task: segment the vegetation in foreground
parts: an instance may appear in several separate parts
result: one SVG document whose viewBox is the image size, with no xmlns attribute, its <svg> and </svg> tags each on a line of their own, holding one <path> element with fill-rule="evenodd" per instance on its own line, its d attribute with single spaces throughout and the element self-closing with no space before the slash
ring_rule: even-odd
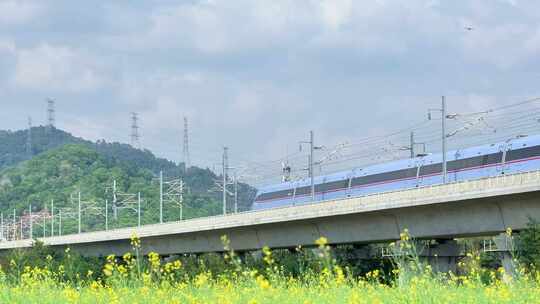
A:
<svg viewBox="0 0 540 304">
<path fill-rule="evenodd" d="M 393 267 L 388 270 L 375 269 L 359 275 L 348 266 L 341 266 L 334 258 L 325 238 L 316 241 L 318 248 L 314 250 L 298 248 L 296 255 L 288 255 L 289 260 L 267 248 L 263 248 L 262 257 L 256 261 L 252 256 L 240 257 L 230 248 L 227 238 L 223 238 L 225 254 L 201 257 L 185 256 L 166 261 L 153 252 L 144 258 L 139 256 L 141 245 L 137 236 L 132 238 L 133 251 L 120 257 L 110 256 L 101 264 L 96 260 L 82 260 L 67 249 L 60 260 L 50 252 L 43 261 L 36 260 L 36 255 L 46 254 L 50 250 L 39 245 L 30 253 L 13 253 L 0 275 L 0 302 L 5 303 L 536 303 L 540 302 L 540 274 L 535 271 L 532 263 L 529 270 L 516 266 L 516 272 L 511 275 L 501 269 L 490 269 L 481 267 L 482 262 L 479 254 L 470 253 L 460 264 L 458 273 L 435 274 L 429 266 L 421 264 L 407 231 L 404 231 L 400 242 L 394 245 Z"/>
</svg>

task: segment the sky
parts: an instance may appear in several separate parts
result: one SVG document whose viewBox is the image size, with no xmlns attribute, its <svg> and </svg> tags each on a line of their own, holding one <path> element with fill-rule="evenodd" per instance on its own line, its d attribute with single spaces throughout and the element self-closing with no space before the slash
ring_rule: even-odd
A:
<svg viewBox="0 0 540 304">
<path fill-rule="evenodd" d="M 424 119 L 428 108 L 439 107 L 441 95 L 446 95 L 449 111 L 477 111 L 540 96 L 540 2 L 535 0 L 477 0 L 473 1 L 401 0 L 354 1 L 350 0 L 278 0 L 266 1 L 232 0 L 178 1 L 166 0 L 142 1 L 0 0 L 0 129 L 25 129 L 30 115 L 35 125 L 46 122 L 46 97 L 56 100 L 56 126 L 86 139 L 130 142 L 130 112 L 138 112 L 140 120 L 141 145 L 158 155 L 178 161 L 182 159 L 183 116 L 189 119 L 190 152 L 193 165 L 210 166 L 220 161 L 223 146 L 229 146 L 231 163 L 260 162 L 275 159 L 298 149 L 298 141 L 308 140 L 309 130 L 314 130 L 316 143 L 330 145 L 385 133 Z"/>
</svg>

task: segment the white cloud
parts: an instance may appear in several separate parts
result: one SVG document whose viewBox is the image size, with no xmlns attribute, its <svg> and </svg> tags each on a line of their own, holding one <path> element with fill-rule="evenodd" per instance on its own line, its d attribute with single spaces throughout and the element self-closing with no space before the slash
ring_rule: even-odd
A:
<svg viewBox="0 0 540 304">
<path fill-rule="evenodd" d="M 0 24 L 11 25 L 19 25 L 24 24 L 36 18 L 41 11 L 41 6 L 35 3 L 29 1 L 13 0 L 2 0 L 0 3 Z"/>
<path fill-rule="evenodd" d="M 187 115 L 193 125 L 194 149 L 209 150 L 224 144 L 260 159 L 283 154 L 286 143 L 295 143 L 306 136 L 307 129 L 315 129 L 320 143 L 344 138 L 359 138 L 372 133 L 381 134 L 424 116 L 425 108 L 437 106 L 439 95 L 449 95 L 449 108 L 481 110 L 506 101 L 503 97 L 515 94 L 532 95 L 536 93 L 533 74 L 538 68 L 538 52 L 540 48 L 540 6 L 532 1 L 484 0 L 459 2 L 434 0 L 384 0 L 364 1 L 342 0 L 280 0 L 268 1 L 234 0 L 155 1 L 126 4 L 108 1 L 96 10 L 73 11 L 96 23 L 72 22 L 71 17 L 53 23 L 70 10 L 54 1 L 41 0 L 38 6 L 26 1 L 0 0 L 0 86 L 10 90 L 0 90 L 0 99 L 43 100 L 43 91 L 53 90 L 58 100 L 77 100 L 74 118 L 64 120 L 64 125 L 82 135 L 93 138 L 105 137 L 127 141 L 129 133 L 129 112 L 136 111 L 141 114 L 141 132 L 144 145 L 173 156 L 178 155 L 182 116 Z M 45 20 L 45 26 L 19 26 L 31 20 Z M 34 115 L 44 115 L 39 108 Z M 65 23 L 74 26 L 66 31 Z M 473 31 L 463 30 L 471 24 Z"/>
<path fill-rule="evenodd" d="M 16 47 L 15 43 L 11 40 L 5 39 L 0 38 L 0 53 L 5 52 L 5 53 L 14 54 L 16 51 Z"/>
<path fill-rule="evenodd" d="M 326 25 L 333 29 L 337 29 L 348 22 L 351 16 L 352 10 L 352 0 L 324 0 L 320 2 L 322 12 L 322 19 Z"/>
<path fill-rule="evenodd" d="M 84 91 L 97 89 L 104 84 L 104 80 L 98 70 L 98 64 L 89 56 L 79 53 L 71 48 L 60 46 L 53 46 L 48 44 L 44 44 L 34 48 L 19 50 L 17 56 L 14 79 L 13 80 L 16 85 L 20 87 L 42 90 L 53 90 Z"/>
</svg>

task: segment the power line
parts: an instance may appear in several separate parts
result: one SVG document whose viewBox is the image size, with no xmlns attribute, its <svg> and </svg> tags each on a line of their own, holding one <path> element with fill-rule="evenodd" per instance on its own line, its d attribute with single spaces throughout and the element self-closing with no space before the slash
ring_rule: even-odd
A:
<svg viewBox="0 0 540 304">
<path fill-rule="evenodd" d="M 536 102 L 540 102 L 540 97 L 536 97 L 534 98 L 533 98 L 525 100 L 512 104 L 502 106 L 490 109 L 490 110 L 487 111 L 491 112 L 498 111 L 510 108 L 516 107 L 521 105 L 528 104 Z"/>
<path fill-rule="evenodd" d="M 540 98 L 533 98 L 527 100 L 478 112 L 461 114 L 452 114 L 447 124 L 447 129 L 450 135 L 447 149 L 458 149 L 483 142 L 490 143 L 505 139 L 517 132 L 521 134 L 531 134 L 540 132 L 540 108 L 537 106 Z M 441 133 L 433 124 L 429 126 L 429 121 L 423 121 L 403 129 L 383 135 L 378 135 L 364 138 L 346 145 L 347 153 L 342 153 L 323 164 L 325 169 L 321 173 L 325 174 L 355 167 L 368 165 L 405 157 L 403 147 L 410 145 L 410 132 L 415 132 L 415 142 L 422 142 L 426 147 L 426 151 L 433 152 L 438 152 L 442 138 Z M 272 161 L 247 162 L 242 166 L 245 172 L 253 172 L 257 177 L 255 183 L 259 184 L 265 180 L 278 182 L 283 177 L 283 161 L 276 160 Z M 301 155 L 292 160 L 285 157 L 279 159 L 287 159 L 287 174 L 296 172 L 303 172 L 303 164 L 307 155 Z M 403 136 L 405 132 L 409 133 L 409 140 Z M 441 124 L 439 118 L 431 123 Z"/>
</svg>

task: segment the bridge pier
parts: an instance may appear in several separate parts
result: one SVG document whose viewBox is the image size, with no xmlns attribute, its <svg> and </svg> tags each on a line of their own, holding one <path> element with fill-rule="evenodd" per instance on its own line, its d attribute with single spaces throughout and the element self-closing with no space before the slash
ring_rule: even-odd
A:
<svg viewBox="0 0 540 304">
<path fill-rule="evenodd" d="M 456 240 L 450 239 L 436 239 L 432 241 L 418 240 L 410 240 L 408 244 L 412 245 L 412 251 L 408 250 L 402 253 L 400 251 L 402 241 L 397 241 L 393 249 L 382 249 L 382 257 L 393 259 L 401 259 L 400 255 L 404 254 L 409 258 L 417 257 L 419 262 L 423 265 L 429 265 L 431 269 L 434 273 L 440 273 L 457 272 L 457 265 L 458 259 L 462 257 L 461 252 L 461 247 Z"/>
<path fill-rule="evenodd" d="M 428 244 L 423 246 L 423 248 L 417 247 L 418 249 L 422 249 L 418 252 L 420 261 L 427 264 L 431 266 L 432 271 L 437 273 L 442 271 L 443 273 L 451 271 L 456 274 L 457 268 L 457 261 L 460 256 L 460 247 L 456 240 L 449 239 L 438 239 L 435 244 Z"/>
<path fill-rule="evenodd" d="M 495 237 L 493 237 L 493 241 L 496 246 L 496 250 L 498 253 L 501 264 L 505 272 L 505 277 L 515 277 L 517 269 L 516 261 L 514 261 L 513 253 L 514 249 L 514 243 L 513 236 L 507 233 L 502 233 Z"/>
</svg>

